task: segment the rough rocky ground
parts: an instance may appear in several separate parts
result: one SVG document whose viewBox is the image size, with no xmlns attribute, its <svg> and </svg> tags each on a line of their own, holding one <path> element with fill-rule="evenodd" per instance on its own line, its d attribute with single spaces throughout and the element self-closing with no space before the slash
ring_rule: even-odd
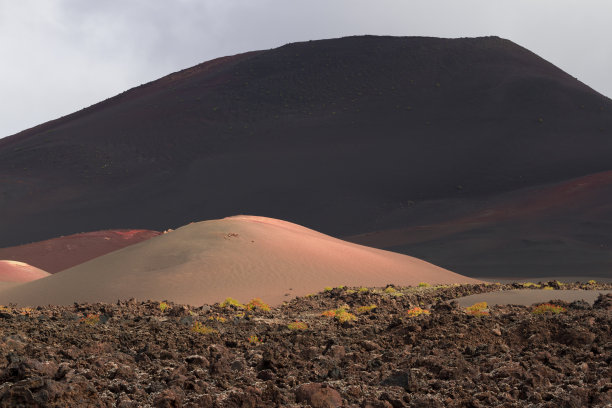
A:
<svg viewBox="0 0 612 408">
<path fill-rule="evenodd" d="M 10 306 L 0 309 L 0 406 L 213 407 L 305 406 L 322 407 L 483 407 L 492 406 L 515 407 L 603 407 L 612 405 L 612 295 L 600 296 L 593 306 L 580 301 L 565 305 L 566 313 L 534 315 L 532 307 L 513 306 L 491 307 L 488 314 L 474 317 L 451 300 L 464 295 L 521 286 L 488 284 L 445 287 L 388 288 L 382 289 L 336 288 L 294 300 L 269 311 L 217 305 L 196 308 L 182 305 L 131 301 L 114 304 L 76 304 L 70 307 L 47 307 L 30 310 Z M 333 317 L 321 316 L 323 311 L 343 307 L 357 318 L 343 323 Z M 610 284 L 572 284 L 559 286 L 553 281 L 547 286 L 563 288 L 610 289 Z M 432 312 L 411 318 L 406 311 L 418 305 Z M 307 325 L 305 330 L 287 327 L 296 320 Z M 195 332 L 193 327 L 214 329 L 209 333 Z M 372 305 L 377 307 L 360 312 L 359 307 Z"/>
</svg>

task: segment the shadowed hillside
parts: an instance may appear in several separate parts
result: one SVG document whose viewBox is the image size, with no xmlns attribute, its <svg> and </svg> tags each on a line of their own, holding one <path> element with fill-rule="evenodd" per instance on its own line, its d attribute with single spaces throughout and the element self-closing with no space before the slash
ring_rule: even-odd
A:
<svg viewBox="0 0 612 408">
<path fill-rule="evenodd" d="M 513 259 L 521 270 L 531 274 L 533 256 L 550 265 L 558 245 L 549 253 L 538 240 L 527 251 L 520 243 L 538 234 L 548 236 L 551 227 L 574 254 L 575 266 L 592 255 L 582 247 L 583 239 L 612 244 L 612 189 L 609 179 L 599 186 L 598 209 L 583 220 L 570 214 L 581 214 L 582 202 L 567 210 L 561 202 L 556 215 L 545 222 L 530 214 L 506 218 L 508 229 L 494 222 L 457 239 L 457 220 L 473 217 L 492 202 L 502 207 L 508 194 L 518 200 L 537 189 L 612 169 L 612 102 L 524 48 L 498 37 L 455 39 L 380 37 L 352 37 L 340 39 L 306 42 L 214 60 L 146 84 L 74 114 L 0 140 L 0 248 L 78 232 L 117 228 L 168 229 L 194 221 L 245 213 L 285 219 L 340 237 L 383 230 L 435 225 L 443 230 L 435 241 L 418 229 L 410 229 L 409 244 L 393 242 L 391 246 L 469 276 L 474 256 L 484 251 L 492 260 L 481 269 L 492 270 L 506 259 Z M 600 259 L 612 269 L 612 251 L 603 246 Z"/>
</svg>

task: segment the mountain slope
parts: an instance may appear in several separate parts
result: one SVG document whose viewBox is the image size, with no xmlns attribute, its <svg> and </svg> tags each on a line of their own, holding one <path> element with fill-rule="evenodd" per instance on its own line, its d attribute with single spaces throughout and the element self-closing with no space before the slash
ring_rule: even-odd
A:
<svg viewBox="0 0 612 408">
<path fill-rule="evenodd" d="M 521 46 L 496 37 L 456 39 L 380 37 L 367 36 L 298 43 L 211 61 L 134 89 L 82 111 L 0 140 L 0 210 L 3 214 L 0 246 L 14 245 L 84 231 L 119 228 L 168 229 L 188 222 L 250 212 L 289 220 L 338 236 L 452 220 L 469 215 L 490 197 L 612 170 L 612 102 Z"/>
</svg>

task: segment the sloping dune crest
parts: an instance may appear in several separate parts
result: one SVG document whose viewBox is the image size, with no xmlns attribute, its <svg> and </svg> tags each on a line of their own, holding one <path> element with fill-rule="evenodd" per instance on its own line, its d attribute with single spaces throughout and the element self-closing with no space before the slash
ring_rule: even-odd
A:
<svg viewBox="0 0 612 408">
<path fill-rule="evenodd" d="M 251 216 L 236 216 L 228 218 L 190 224 L 171 232 L 119 250 L 53 275 L 43 281 L 32 282 L 0 291 L 0 304 L 12 302 L 22 305 L 69 304 L 73 302 L 113 302 L 119 299 L 166 300 L 194 305 L 218 302 L 229 296 L 244 302 L 257 296 L 272 304 L 278 304 L 293 297 L 322 290 L 326 286 L 382 286 L 387 284 L 412 285 L 425 281 L 431 283 L 469 283 L 478 281 L 449 271 L 412 257 L 349 243 L 288 222 L 268 218 Z"/>
<path fill-rule="evenodd" d="M 0 260 L 0 282 L 28 282 L 50 276 L 50 274 L 40 269 L 23 262 L 8 260 Z"/>
<path fill-rule="evenodd" d="M 0 249 L 0 259 L 10 259 L 24 262 L 42 269 L 51 274 L 61 271 L 114 251 L 159 235 L 161 232 L 146 230 L 104 230 L 70 235 L 28 244 Z"/>
</svg>

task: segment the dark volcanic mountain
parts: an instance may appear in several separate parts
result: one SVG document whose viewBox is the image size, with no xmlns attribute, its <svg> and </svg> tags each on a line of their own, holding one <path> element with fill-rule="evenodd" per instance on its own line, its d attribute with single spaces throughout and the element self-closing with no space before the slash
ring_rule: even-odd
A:
<svg viewBox="0 0 612 408">
<path fill-rule="evenodd" d="M 368 36 L 299 43 L 214 60 L 154 81 L 73 114 L 0 140 L 0 248 L 78 232 L 118 228 L 168 229 L 194 221 L 245 213 L 285 219 L 337 236 L 353 236 L 356 241 L 399 250 L 466 275 L 489 274 L 541 275 L 545 273 L 606 276 L 612 266 L 612 172 L 612 121 L 612 101 L 522 47 L 497 37 L 456 39 L 375 37 Z M 558 192 L 566 186 L 572 198 Z"/>
</svg>

